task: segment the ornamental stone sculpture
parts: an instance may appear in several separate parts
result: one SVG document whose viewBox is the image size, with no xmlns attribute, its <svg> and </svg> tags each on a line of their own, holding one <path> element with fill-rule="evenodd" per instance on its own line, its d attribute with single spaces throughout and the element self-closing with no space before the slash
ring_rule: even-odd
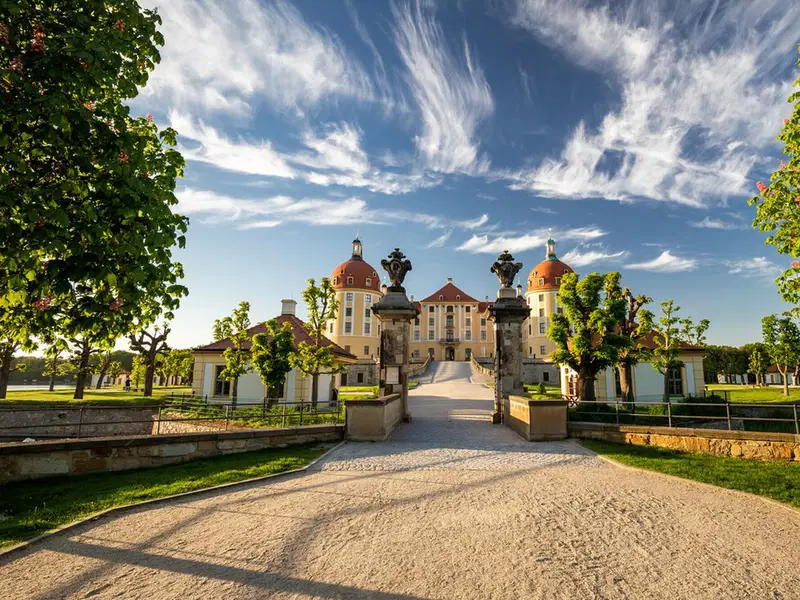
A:
<svg viewBox="0 0 800 600">
<path fill-rule="evenodd" d="M 491 272 L 497 275 L 502 288 L 511 288 L 517 275 L 524 265 L 519 262 L 515 263 L 512 255 L 506 249 L 498 258 L 491 268 Z"/>
<path fill-rule="evenodd" d="M 390 291 L 404 291 L 403 284 L 406 274 L 413 269 L 411 263 L 406 257 L 399 248 L 395 248 L 388 256 L 388 260 L 383 258 L 381 265 L 388 274 L 391 284 Z"/>
</svg>

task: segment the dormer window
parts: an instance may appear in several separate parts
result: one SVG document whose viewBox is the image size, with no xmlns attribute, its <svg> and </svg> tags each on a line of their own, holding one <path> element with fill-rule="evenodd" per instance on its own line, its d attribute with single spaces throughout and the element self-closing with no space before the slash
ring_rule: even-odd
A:
<svg viewBox="0 0 800 600">
<path fill-rule="evenodd" d="M 372 279 L 371 278 L 367 278 L 365 284 L 366 282 L 366 287 L 371 287 L 372 283 Z"/>
<path fill-rule="evenodd" d="M 561 281 L 561 277 L 559 276 L 560 277 L 555 277 L 555 283 L 556 285 L 560 285 Z"/>
<path fill-rule="evenodd" d="M 444 299 L 443 296 L 444 295 L 439 295 L 439 299 L 440 301 Z"/>
<path fill-rule="evenodd" d="M 461 299 L 460 295 L 456 295 L 456 300 L 460 300 Z"/>
<path fill-rule="evenodd" d="M 338 285 L 339 280 L 338 277 L 334 277 L 333 282 L 333 284 L 334 286 Z"/>
<path fill-rule="evenodd" d="M 349 277 L 347 277 L 347 285 L 353 285 L 354 281 L 353 277 L 351 276 Z"/>
<path fill-rule="evenodd" d="M 541 277 L 543 278 L 539 278 L 539 286 L 543 286 L 545 283 L 545 278 Z"/>
</svg>

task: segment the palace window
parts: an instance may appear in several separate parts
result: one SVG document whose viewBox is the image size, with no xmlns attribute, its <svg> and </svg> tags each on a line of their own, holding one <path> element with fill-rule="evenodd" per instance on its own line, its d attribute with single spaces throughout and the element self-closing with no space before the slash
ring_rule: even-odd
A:
<svg viewBox="0 0 800 600">
<path fill-rule="evenodd" d="M 454 307 L 452 306 L 447 306 L 446 308 L 446 312 L 449 313 L 453 313 L 454 311 Z"/>
<path fill-rule="evenodd" d="M 369 322 L 365 322 L 364 325 L 364 334 L 366 335 L 370 335 L 371 331 L 371 323 Z"/>
<path fill-rule="evenodd" d="M 539 310 L 539 317 L 544 317 L 545 315 L 545 311 L 543 307 L 540 307 Z"/>
<path fill-rule="evenodd" d="M 372 281 L 372 279 L 370 278 L 366 278 L 365 282 L 365 286 L 367 287 L 371 287 Z"/>
<path fill-rule="evenodd" d="M 365 308 L 365 316 L 366 318 L 370 318 L 371 314 L 370 308 Z"/>
<path fill-rule="evenodd" d="M 529 324 L 529 334 L 527 335 L 532 336 L 532 324 Z"/>
<path fill-rule="evenodd" d="M 471 339 L 471 333 L 470 331 L 466 331 L 465 334 L 465 340 L 470 341 Z"/>
<path fill-rule="evenodd" d="M 344 333 L 347 334 L 351 334 L 352 332 L 352 323 L 350 322 L 345 322 L 345 326 Z"/>
<path fill-rule="evenodd" d="M 544 285 L 545 281 L 545 279 L 543 278 L 539 278 L 539 285 L 542 286 Z"/>
<path fill-rule="evenodd" d="M 433 317 L 430 317 L 429 320 L 429 326 L 433 326 L 435 321 Z"/>
<path fill-rule="evenodd" d="M 225 370 L 225 365 L 217 365 L 215 369 L 215 387 L 214 396 L 229 396 L 230 392 L 230 388 L 231 382 L 221 378 L 221 373 Z"/>
<path fill-rule="evenodd" d="M 444 299 L 443 295 L 439 295 L 439 299 L 440 301 Z"/>
<path fill-rule="evenodd" d="M 544 345 L 540 345 L 540 356 L 542 356 L 546 355 L 546 346 Z"/>
<path fill-rule="evenodd" d="M 486 325 L 486 318 L 481 318 L 480 322 L 480 326 L 483 327 L 487 326 Z"/>
<path fill-rule="evenodd" d="M 414 341 L 420 341 L 420 332 L 419 330 L 415 330 L 414 335 Z"/>
<path fill-rule="evenodd" d="M 334 277 L 333 280 L 333 284 L 334 286 L 338 285 L 339 281 L 338 277 Z"/>
<path fill-rule="evenodd" d="M 460 300 L 461 299 L 460 295 L 456 295 L 456 300 Z"/>
<path fill-rule="evenodd" d="M 539 294 L 538 296 L 538 300 L 540 303 L 544 301 L 544 294 Z"/>
<path fill-rule="evenodd" d="M 420 356 L 420 351 L 418 350 L 414 350 L 412 353 L 412 357 L 415 358 L 419 358 Z"/>
<path fill-rule="evenodd" d="M 669 394 L 679 396 L 683 394 L 682 375 L 682 368 L 673 368 L 675 369 L 670 369 L 668 382 Z"/>
<path fill-rule="evenodd" d="M 434 340 L 434 332 L 433 330 L 429 330 L 428 335 L 428 340 Z"/>
<path fill-rule="evenodd" d="M 468 327 L 472 326 L 471 325 L 471 320 L 470 318 L 466 318 L 465 321 L 465 325 Z"/>
<path fill-rule="evenodd" d="M 482 341 L 486 341 L 487 337 L 487 334 L 485 330 L 481 331 L 481 339 Z"/>
<path fill-rule="evenodd" d="M 353 285 L 354 281 L 353 277 L 349 276 L 351 277 L 347 277 L 347 285 Z"/>
<path fill-rule="evenodd" d="M 371 294 L 366 294 L 365 297 L 365 303 L 367 306 L 371 306 L 372 302 L 372 298 Z M 367 286 L 371 285 L 370 284 L 370 280 L 368 278 L 367 280 Z"/>
<path fill-rule="evenodd" d="M 453 317 L 451 316 L 447 316 L 446 321 L 446 326 L 449 327 L 453 327 Z"/>
<path fill-rule="evenodd" d="M 352 292 L 348 292 L 347 294 L 346 292 L 346 302 L 352 302 L 353 300 L 353 294 Z"/>
<path fill-rule="evenodd" d="M 529 347 L 529 356 L 532 356 L 533 355 L 532 348 L 533 347 Z"/>
<path fill-rule="evenodd" d="M 563 307 L 559 306 L 557 306 L 557 314 L 562 314 L 563 312 Z"/>
<path fill-rule="evenodd" d="M 545 334 L 546 332 L 546 323 L 542 322 L 539 325 L 539 333 L 541 334 Z"/>
<path fill-rule="evenodd" d="M 369 356 L 370 352 L 369 346 L 367 345 L 368 346 L 364 346 L 364 354 L 365 356 Z"/>
<path fill-rule="evenodd" d="M 561 281 L 561 277 L 555 277 L 555 283 L 556 285 L 560 285 Z"/>
<path fill-rule="evenodd" d="M 348 317 L 352 317 L 352 307 L 346 307 L 345 312 L 345 316 Z"/>
<path fill-rule="evenodd" d="M 465 308 L 465 312 L 467 313 L 471 313 L 471 308 L 470 306 L 466 306 Z"/>
<path fill-rule="evenodd" d="M 434 306 L 430 306 L 429 309 L 429 313 L 433 313 L 435 312 L 435 308 Z"/>
</svg>

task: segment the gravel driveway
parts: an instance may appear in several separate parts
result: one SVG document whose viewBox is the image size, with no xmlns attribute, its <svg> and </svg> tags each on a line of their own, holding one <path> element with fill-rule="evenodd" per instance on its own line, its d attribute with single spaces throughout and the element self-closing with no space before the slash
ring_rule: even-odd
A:
<svg viewBox="0 0 800 600">
<path fill-rule="evenodd" d="M 48 540 L 0 564 L 0 598 L 247 599 L 351 598 L 361 600 L 591 598 L 800 598 L 800 569 L 797 562 L 800 514 L 755 497 L 615 466 L 568 442 L 537 444 L 526 443 L 505 427 L 490 425 L 491 391 L 470 381 L 468 364 L 434 365 L 428 382 L 410 393 L 413 423 L 399 427 L 390 443 L 345 444 L 306 474 L 183 501 L 175 501 L 115 518 L 104 518 Z"/>
</svg>

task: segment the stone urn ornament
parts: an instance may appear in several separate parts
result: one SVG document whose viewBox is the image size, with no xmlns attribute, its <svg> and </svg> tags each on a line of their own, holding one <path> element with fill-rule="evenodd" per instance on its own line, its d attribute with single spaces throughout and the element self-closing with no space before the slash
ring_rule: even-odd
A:
<svg viewBox="0 0 800 600">
<path fill-rule="evenodd" d="M 405 291 L 402 285 L 408 272 L 412 270 L 412 266 L 410 262 L 399 248 L 395 248 L 388 256 L 388 259 L 381 260 L 381 265 L 388 274 L 391 285 L 388 289 L 393 292 L 403 292 Z"/>
<path fill-rule="evenodd" d="M 520 262 L 515 262 L 513 257 L 506 249 L 498 258 L 491 268 L 491 272 L 497 275 L 502 288 L 512 288 L 515 278 L 524 265 Z"/>
</svg>

